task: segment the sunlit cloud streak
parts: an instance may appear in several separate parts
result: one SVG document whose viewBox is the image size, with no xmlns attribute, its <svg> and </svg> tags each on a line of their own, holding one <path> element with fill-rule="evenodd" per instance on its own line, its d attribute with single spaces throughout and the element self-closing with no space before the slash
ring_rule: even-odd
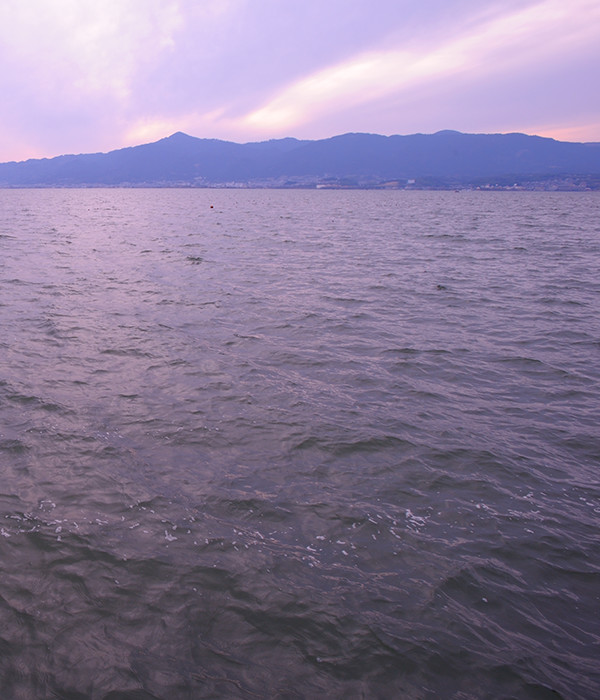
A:
<svg viewBox="0 0 600 700">
<path fill-rule="evenodd" d="M 453 128 L 465 131 L 517 130 L 554 136 L 573 134 L 584 140 L 600 140 L 600 91 L 595 87 L 600 66 L 600 4 L 595 0 L 491 0 L 483 5 L 477 0 L 379 0 L 376 13 L 370 0 L 302 0 L 102 0 L 29 0 L 0 3 L 0 160 L 103 150 L 154 140 L 180 130 L 199 136 L 244 141 L 289 136 L 321 138 L 348 131 L 407 133 Z"/>
<path fill-rule="evenodd" d="M 553 0 L 547 1 L 508 16 L 497 18 L 433 49 L 417 50 L 376 51 L 365 53 L 346 62 L 320 71 L 291 85 L 264 106 L 248 115 L 245 120 L 250 125 L 271 133 L 287 131 L 330 111 L 343 111 L 353 106 L 434 81 L 441 81 L 460 74 L 468 74 L 471 80 L 518 67 L 525 56 L 529 64 L 546 60 L 550 56 L 556 59 L 557 54 L 569 52 L 576 45 L 597 40 L 600 23 L 600 3 L 584 1 L 578 7 Z"/>
</svg>

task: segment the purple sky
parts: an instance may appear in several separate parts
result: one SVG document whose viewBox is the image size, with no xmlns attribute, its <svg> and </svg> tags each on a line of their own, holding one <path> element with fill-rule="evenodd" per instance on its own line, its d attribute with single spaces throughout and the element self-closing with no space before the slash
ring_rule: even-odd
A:
<svg viewBox="0 0 600 700">
<path fill-rule="evenodd" d="M 600 141 L 600 0 L 361 0 L 0 0 L 0 161 L 108 150 L 155 140 L 179 130 L 201 137 L 211 137 L 243 142 L 283 137 L 322 138 L 351 131 L 398 134 L 454 129 L 467 132 L 523 132 L 574 141 Z"/>
</svg>

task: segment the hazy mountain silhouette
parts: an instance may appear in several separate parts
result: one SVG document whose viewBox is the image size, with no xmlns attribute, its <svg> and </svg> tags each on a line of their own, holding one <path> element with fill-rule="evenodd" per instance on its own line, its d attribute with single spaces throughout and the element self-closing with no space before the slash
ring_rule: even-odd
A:
<svg viewBox="0 0 600 700">
<path fill-rule="evenodd" d="M 600 175 L 600 144 L 569 143 L 541 137 L 518 134 L 465 134 L 453 131 L 441 131 L 432 135 L 386 136 L 372 134 L 352 133 L 315 141 L 288 138 L 257 143 L 241 144 L 213 139 L 196 138 L 179 132 L 153 143 L 96 154 L 65 155 L 49 159 L 38 159 L 0 164 L 0 186 L 157 185 L 213 185 L 237 183 L 275 185 L 349 181 L 355 183 L 418 180 L 470 182 L 484 178 Z"/>
</svg>

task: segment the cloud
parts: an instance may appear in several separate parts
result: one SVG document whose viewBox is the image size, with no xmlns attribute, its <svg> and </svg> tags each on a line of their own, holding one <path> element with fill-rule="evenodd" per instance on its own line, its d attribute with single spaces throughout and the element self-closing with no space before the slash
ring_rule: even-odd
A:
<svg viewBox="0 0 600 700">
<path fill-rule="evenodd" d="M 538 124 L 559 128 L 594 123 L 600 140 L 599 101 L 597 83 L 600 6 L 596 0 L 573 0 L 568 4 L 554 0 L 457 0 L 378 0 L 376 13 L 371 0 L 306 0 L 302 2 L 274 0 L 6 0 L 0 3 L 0 160 L 116 148 L 159 138 L 179 130 L 206 137 L 247 140 L 287 135 L 315 138 L 359 130 L 393 133 L 441 128 L 519 130 Z"/>
<path fill-rule="evenodd" d="M 155 59 L 163 52 L 173 50 L 175 36 L 183 21 L 176 0 L 104 0 L 100 3 L 90 0 L 54 0 L 50 2 L 1 3 L 0 8 L 0 61 L 3 69 L 0 81 L 3 97 L 2 127 L 4 131 L 27 134 L 31 142 L 52 141 L 51 131 L 64 140 L 65 131 L 70 131 L 72 141 L 77 141 L 80 134 L 83 143 L 92 124 L 97 128 L 105 122 L 107 110 L 118 117 L 129 106 L 135 87 L 136 74 L 142 62 Z"/>
<path fill-rule="evenodd" d="M 181 26 L 182 18 L 178 11 L 178 3 L 171 0 L 103 0 L 102 4 L 90 0 L 54 0 L 50 2 L 9 3 L 0 7 L 0 32 L 3 48 L 3 58 L 16 66 L 25 64 L 29 70 L 45 78 L 48 93 L 58 91 L 60 95 L 73 94 L 108 93 L 120 97 L 127 96 L 140 57 L 153 55 L 159 50 L 174 47 L 173 34 Z"/>
<path fill-rule="evenodd" d="M 475 80 L 484 76 L 488 80 L 495 74 L 544 61 L 573 50 L 577 46 L 597 41 L 600 22 L 600 5 L 594 0 L 577 0 L 567 5 L 558 0 L 547 0 L 505 16 L 495 17 L 481 25 L 472 27 L 465 33 L 433 47 L 366 52 L 347 61 L 318 71 L 288 86 L 266 104 L 248 114 L 243 120 L 249 128 L 271 133 L 286 133 L 304 123 L 322 117 L 330 112 L 342 112 L 361 104 L 406 91 L 427 89 L 428 85 L 447 80 Z"/>
</svg>

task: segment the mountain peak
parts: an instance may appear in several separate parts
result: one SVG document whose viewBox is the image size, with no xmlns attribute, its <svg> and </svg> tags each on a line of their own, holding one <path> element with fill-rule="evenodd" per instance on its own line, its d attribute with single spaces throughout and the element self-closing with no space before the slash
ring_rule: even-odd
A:
<svg viewBox="0 0 600 700">
<path fill-rule="evenodd" d="M 389 137 L 373 134 L 352 133 L 317 141 L 301 141 L 290 139 L 244 144 L 194 137 L 179 131 L 154 143 L 121 149 L 105 154 L 88 154 L 0 165 L 0 186 L 66 186 L 115 185 L 190 186 L 235 185 L 307 187 L 335 183 L 346 186 L 376 186 L 380 183 L 395 182 L 398 187 L 417 182 L 428 187 L 487 182 L 492 178 L 510 181 L 511 185 L 521 178 L 569 176 L 591 176 L 594 188 L 600 175 L 600 146 L 559 142 L 544 138 L 522 135 L 463 134 L 446 130 L 433 135 Z"/>
</svg>

